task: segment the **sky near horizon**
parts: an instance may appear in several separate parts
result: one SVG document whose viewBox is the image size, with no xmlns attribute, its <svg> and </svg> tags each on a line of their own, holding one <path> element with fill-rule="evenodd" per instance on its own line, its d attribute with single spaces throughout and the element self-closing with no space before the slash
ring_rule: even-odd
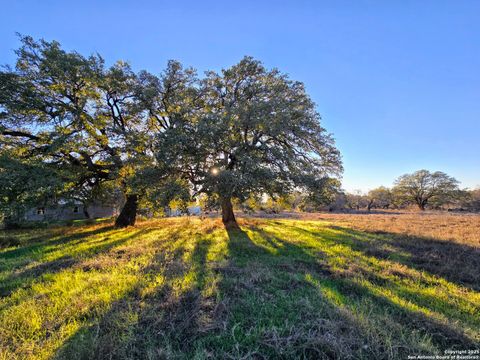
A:
<svg viewBox="0 0 480 360">
<path fill-rule="evenodd" d="M 119 59 L 129 61 L 135 70 L 145 69 L 154 73 L 161 73 L 169 59 L 175 59 L 202 72 L 230 67 L 247 54 L 259 59 L 268 67 L 274 67 L 305 83 L 307 91 L 316 103 L 322 118 L 322 125 L 333 134 L 343 157 L 344 166 L 343 185 L 346 190 L 368 190 L 381 185 L 391 186 L 396 177 L 420 169 L 445 172 L 461 181 L 461 187 L 480 187 L 480 1 L 405 0 L 373 1 L 356 0 L 346 1 L 180 1 L 54 1 L 0 0 L 0 64 L 13 64 L 15 60 L 14 50 L 20 46 L 16 32 L 36 38 L 59 41 L 65 49 L 78 51 L 86 56 L 98 51 L 110 64 Z"/>
</svg>

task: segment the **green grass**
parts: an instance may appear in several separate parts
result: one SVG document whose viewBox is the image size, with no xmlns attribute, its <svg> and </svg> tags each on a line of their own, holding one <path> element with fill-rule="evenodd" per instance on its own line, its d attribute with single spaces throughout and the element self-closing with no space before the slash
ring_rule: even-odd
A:
<svg viewBox="0 0 480 360">
<path fill-rule="evenodd" d="M 478 263 L 480 257 L 477 248 L 428 239 L 403 237 L 389 233 L 373 234 L 335 226 L 327 222 L 291 220 L 243 220 L 241 231 L 226 232 L 217 220 L 184 219 L 153 220 L 125 230 L 117 230 L 107 223 L 71 227 L 10 231 L 0 235 L 0 264 L 0 359 L 93 359 L 138 359 L 179 358 L 192 359 L 333 358 L 394 359 L 413 354 L 442 354 L 445 349 L 476 349 L 480 342 L 480 302 L 478 266 L 467 266 L 460 271 L 447 271 L 444 263 L 438 264 L 423 250 L 432 249 L 431 254 L 446 251 Z"/>
</svg>

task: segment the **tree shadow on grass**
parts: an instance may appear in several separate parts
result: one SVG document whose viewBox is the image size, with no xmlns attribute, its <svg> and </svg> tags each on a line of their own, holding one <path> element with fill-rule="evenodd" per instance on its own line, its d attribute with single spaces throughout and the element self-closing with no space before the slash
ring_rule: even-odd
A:
<svg viewBox="0 0 480 360">
<path fill-rule="evenodd" d="M 459 285 L 469 288 L 476 291 L 480 291 L 480 252 L 480 248 L 444 240 L 413 236 L 401 236 L 397 234 L 387 233 L 369 233 L 369 241 L 366 247 L 364 242 L 357 240 L 355 246 L 360 249 L 377 257 L 384 258 L 395 256 L 395 252 L 402 252 L 408 255 L 406 258 L 399 258 L 399 261 L 405 264 L 444 278 Z M 362 233 L 351 229 L 341 228 L 339 230 L 347 234 L 351 235 L 354 240 L 362 236 Z M 381 246 L 386 242 L 394 249 L 388 250 Z"/>
<path fill-rule="evenodd" d="M 328 227 L 337 233 L 329 236 L 322 231 L 314 231 L 294 226 L 298 231 L 320 237 L 329 238 L 338 243 L 346 245 L 369 256 L 381 259 L 385 259 L 403 264 L 421 271 L 424 271 L 475 291 L 480 291 L 480 248 L 444 240 L 415 236 L 404 236 L 392 233 L 359 231 L 348 228 L 333 225 Z"/>
<path fill-rule="evenodd" d="M 353 319 L 338 311 L 337 307 L 319 294 L 317 289 L 305 279 L 307 274 L 319 279 L 326 279 L 332 274 L 321 256 L 312 256 L 303 248 L 274 235 L 255 225 L 244 227 L 245 231 L 239 230 L 229 231 L 229 246 L 232 260 L 228 267 L 235 269 L 225 273 L 223 287 L 224 291 L 235 298 L 229 311 L 235 319 L 236 336 L 231 347 L 237 351 L 232 358 L 284 359 L 299 358 L 307 359 L 334 358 L 368 358 L 368 352 L 363 347 L 363 334 Z M 271 252 L 264 244 L 272 244 Z"/>
<path fill-rule="evenodd" d="M 408 308 L 361 282 L 359 276 L 350 277 L 332 268 L 329 255 L 288 238 L 292 233 L 276 234 L 261 226 L 247 224 L 240 230 L 229 230 L 226 258 L 215 261 L 209 260 L 208 254 L 215 241 L 201 233 L 189 238 L 179 236 L 171 250 L 159 249 L 148 266 L 142 269 L 141 280 L 126 296 L 112 304 L 109 311 L 91 326 L 83 328 L 67 341 L 57 353 L 56 358 L 98 359 L 219 358 L 242 358 L 246 359 L 337 358 L 392 359 L 426 349 L 413 341 L 427 338 L 436 349 L 457 348 L 469 348 L 476 345 L 465 334 L 426 315 Z M 377 278 L 374 269 L 365 268 L 363 273 L 370 273 L 372 282 L 380 287 L 385 285 L 384 279 Z M 411 337 L 411 333 L 418 333 L 418 337 Z M 342 241 L 337 237 L 331 241 Z"/>
<path fill-rule="evenodd" d="M 141 272 L 140 281 L 127 295 L 112 304 L 109 311 L 97 322 L 91 326 L 83 328 L 67 341 L 58 351 L 55 358 L 60 359 L 103 359 L 107 358 L 120 359 L 169 359 L 180 354 L 192 354 L 195 350 L 195 343 L 203 334 L 220 331 L 221 322 L 216 320 L 221 317 L 222 307 L 211 295 L 206 295 L 205 290 L 209 285 L 209 272 L 207 264 L 207 255 L 213 240 L 200 237 L 189 237 L 172 234 L 173 249 L 159 249 L 150 262 Z M 162 280 L 156 285 L 156 279 L 160 276 Z M 194 246 L 190 249 L 192 242 Z"/>
<path fill-rule="evenodd" d="M 387 348 L 395 344 L 382 343 L 383 339 L 379 337 L 381 330 L 376 333 L 379 323 L 385 320 L 380 316 L 376 319 L 363 319 L 368 325 L 358 323 L 358 319 L 352 320 L 351 316 L 341 319 L 340 323 L 347 322 L 349 327 L 363 330 L 363 334 L 357 334 L 350 337 L 349 344 L 328 346 L 324 343 L 316 344 L 323 348 L 312 348 L 319 353 L 325 349 L 330 349 L 330 353 L 322 353 L 322 356 L 334 353 L 334 357 L 344 357 L 347 352 L 356 352 L 359 357 L 365 356 L 365 351 L 378 358 L 399 356 L 401 352 L 408 354 L 412 354 L 412 344 L 408 344 L 401 338 L 407 334 L 418 331 L 423 336 L 430 337 L 431 341 L 438 349 L 475 347 L 479 346 L 458 328 L 454 328 L 427 315 L 396 303 L 397 298 L 393 299 L 381 292 L 375 292 L 363 282 L 357 280 L 365 280 L 360 273 L 360 279 L 354 274 L 347 276 L 343 273 L 339 273 L 329 266 L 329 256 L 313 249 L 309 251 L 308 246 L 300 246 L 281 235 L 272 233 L 257 226 L 250 226 L 248 229 L 273 245 L 278 250 L 274 253 L 263 250 L 258 254 L 262 262 L 267 263 L 272 271 L 276 270 L 291 273 L 298 279 L 298 274 L 313 276 L 321 289 L 324 284 L 330 284 L 338 289 L 340 298 L 346 299 L 345 304 L 341 307 L 342 313 L 345 309 L 354 314 L 360 305 L 365 302 L 373 304 L 373 308 L 381 308 L 384 313 L 392 314 L 389 320 L 396 324 L 401 324 L 401 333 L 393 340 L 398 347 L 395 351 L 395 356 L 388 356 Z M 230 234 L 230 243 L 242 242 L 244 249 L 249 249 L 254 242 L 245 231 Z M 378 277 L 374 268 L 365 268 L 363 272 L 368 274 L 370 280 L 379 287 L 386 286 L 385 279 Z M 377 338 L 375 346 L 368 346 L 364 352 L 361 344 L 358 343 L 358 336 L 365 341 L 372 338 L 372 331 Z M 398 291 L 395 295 L 407 301 L 419 301 L 414 295 L 409 298 Z M 276 306 L 279 299 L 271 298 L 269 306 Z M 329 302 L 328 306 L 339 309 L 338 302 Z M 296 285 L 293 281 L 291 288 L 294 292 Z M 437 310 L 444 310 L 444 306 L 440 305 Z M 236 244 L 237 250 L 243 246 Z M 265 257 L 276 258 L 266 260 Z M 251 262 L 244 264 L 248 267 Z M 254 241 L 257 246 L 259 241 Z M 346 353 L 345 348 L 349 349 Z"/>
<path fill-rule="evenodd" d="M 56 250 L 53 246 L 68 244 L 68 246 L 72 246 L 86 237 L 93 236 L 100 236 L 107 233 L 114 228 L 109 226 L 91 231 L 77 233 L 54 241 L 47 241 L 29 246 L 28 249 L 17 249 L 23 256 L 17 255 L 16 263 L 6 266 L 11 272 L 7 276 L 3 278 L 0 284 L 0 298 L 8 296 L 13 292 L 19 288 L 28 288 L 33 282 L 37 281 L 47 274 L 49 275 L 73 268 L 81 268 L 81 265 L 88 260 L 123 244 L 134 237 L 141 236 L 148 234 L 152 230 L 146 229 L 136 230 L 126 236 L 120 236 L 116 235 L 117 239 L 113 240 L 108 236 L 104 237 L 98 241 L 94 245 L 77 252 L 73 255 L 65 255 L 50 261 L 42 262 L 38 255 L 43 256 Z M 34 259 L 29 256 L 34 255 L 40 260 L 33 266 L 28 266 Z M 0 264 L 3 259 L 0 253 Z M 8 253 L 8 258 L 12 255 Z M 23 269 L 19 268 L 24 265 Z"/>
<path fill-rule="evenodd" d="M 393 291 L 406 299 L 414 301 L 421 306 L 425 306 L 454 317 L 457 316 L 448 312 L 448 307 L 455 306 L 444 301 L 436 294 L 419 293 L 424 287 L 431 288 L 440 284 L 444 286 L 450 286 L 448 282 L 459 290 L 459 297 L 464 297 L 465 291 L 462 287 L 469 288 L 465 283 L 467 278 L 478 276 L 473 267 L 470 266 L 468 275 L 464 277 L 465 273 L 455 274 L 455 267 L 460 264 L 454 262 L 448 265 L 452 267 L 447 274 L 452 275 L 442 277 L 445 273 L 447 265 L 439 271 L 429 271 L 424 268 L 415 266 L 419 264 L 411 259 L 419 254 L 411 254 L 404 251 L 405 247 L 390 246 L 390 237 L 383 239 L 377 235 L 367 234 L 336 227 L 336 233 L 327 232 L 321 229 L 314 231 L 296 226 L 288 226 L 300 235 L 306 234 L 323 242 L 328 246 L 342 245 L 354 253 L 343 255 L 348 261 L 348 270 L 343 272 L 342 276 L 359 275 L 364 279 L 369 280 L 380 286 L 388 286 Z M 434 246 L 439 247 L 445 257 L 450 253 L 454 252 L 462 254 L 474 262 L 478 261 L 477 254 L 472 247 L 451 243 L 447 244 L 443 241 L 419 238 L 413 239 L 393 239 L 397 241 L 411 241 L 415 244 L 409 245 L 415 249 Z M 407 280 L 404 284 L 413 284 L 420 287 L 416 289 L 400 286 L 403 280 Z M 472 322 L 480 324 L 477 310 L 477 316 L 469 312 Z M 477 284 L 468 284 L 472 287 L 471 291 L 475 292 Z M 423 241 L 427 241 L 427 245 L 419 244 Z M 464 315 L 458 318 L 465 320 Z M 454 296 L 450 292 L 449 297 Z M 460 282 L 459 278 L 465 280 Z M 348 256 L 352 257 L 349 261 Z"/>
<path fill-rule="evenodd" d="M 107 226 L 103 226 L 87 231 L 75 231 L 71 234 L 65 235 L 60 232 L 56 232 L 52 234 L 48 235 L 29 238 L 28 243 L 6 251 L 0 252 L 0 261 L 5 260 L 12 259 L 20 261 L 25 257 L 35 254 L 47 254 L 47 253 L 55 250 L 55 246 L 66 244 L 73 245 L 83 240 L 87 237 L 101 235 L 115 229 L 113 225 L 109 225 Z M 0 271 L 3 269 L 0 262 Z"/>
</svg>

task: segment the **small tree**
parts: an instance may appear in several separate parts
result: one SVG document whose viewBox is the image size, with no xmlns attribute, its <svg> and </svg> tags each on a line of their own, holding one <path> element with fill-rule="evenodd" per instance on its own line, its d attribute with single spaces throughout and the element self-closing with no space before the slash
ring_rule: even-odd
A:
<svg viewBox="0 0 480 360">
<path fill-rule="evenodd" d="M 449 201 L 457 195 L 459 189 L 458 185 L 459 183 L 455 178 L 451 177 L 444 173 L 439 171 L 432 173 L 426 170 L 419 170 L 412 174 L 406 174 L 399 177 L 395 182 L 394 192 L 398 198 L 408 203 L 413 203 L 417 205 L 419 209 L 423 211 L 430 202 L 434 202 L 437 204 L 441 204 Z"/>
<path fill-rule="evenodd" d="M 205 194 L 219 204 L 222 210 L 222 220 L 227 228 L 238 227 L 233 210 L 232 199 L 237 199 L 241 202 L 256 194 L 267 194 L 274 198 L 296 190 L 317 191 L 329 176 L 340 174 L 342 167 L 339 153 L 330 135 L 319 125 L 320 118 L 313 103 L 306 93 L 302 83 L 292 81 L 278 71 L 265 69 L 260 62 L 246 56 L 240 63 L 220 73 L 208 72 L 205 79 L 199 81 L 192 73 L 177 77 L 184 82 L 190 82 L 189 89 L 179 89 L 176 101 L 188 104 L 188 111 L 176 112 L 172 106 L 160 115 L 167 118 L 169 124 L 159 133 L 156 154 L 161 163 L 168 163 L 191 184 L 194 195 Z M 173 85 L 167 89 L 172 91 Z"/>
<path fill-rule="evenodd" d="M 355 190 L 351 193 L 346 193 L 346 204 L 349 208 L 359 210 L 368 206 L 368 201 L 367 196 L 363 194 L 361 190 Z"/>
<path fill-rule="evenodd" d="M 367 195 L 367 210 L 369 211 L 373 208 L 378 207 L 388 209 L 392 203 L 393 199 L 391 191 L 387 188 L 382 186 L 375 189 L 369 191 Z"/>
<path fill-rule="evenodd" d="M 467 196 L 463 199 L 462 203 L 462 207 L 464 207 L 471 211 L 478 212 L 480 211 L 480 188 L 476 188 L 478 189 L 470 190 L 467 192 Z"/>
</svg>

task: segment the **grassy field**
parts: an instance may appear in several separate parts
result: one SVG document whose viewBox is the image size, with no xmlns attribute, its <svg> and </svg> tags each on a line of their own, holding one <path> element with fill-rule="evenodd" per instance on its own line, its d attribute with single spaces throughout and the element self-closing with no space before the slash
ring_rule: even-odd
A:
<svg viewBox="0 0 480 360">
<path fill-rule="evenodd" d="M 480 343 L 480 217 L 444 215 L 323 215 L 302 219 L 241 219 L 241 231 L 225 231 L 218 219 L 177 218 L 143 222 L 132 228 L 117 230 L 109 223 L 79 226 L 3 232 L 0 237 L 0 359 L 93 359 L 169 359 L 174 358 L 197 359 L 217 358 L 221 359 L 320 358 L 401 359 L 413 354 L 440 354 L 447 349 L 477 349 Z"/>
</svg>

